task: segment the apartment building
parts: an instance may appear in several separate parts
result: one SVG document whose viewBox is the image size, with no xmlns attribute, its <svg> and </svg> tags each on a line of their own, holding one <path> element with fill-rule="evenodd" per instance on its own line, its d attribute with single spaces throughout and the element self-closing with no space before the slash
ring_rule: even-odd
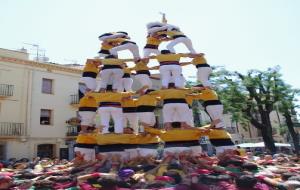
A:
<svg viewBox="0 0 300 190">
<path fill-rule="evenodd" d="M 53 157 L 68 158 L 72 157 L 73 144 L 78 133 L 78 127 L 73 122 L 65 123 L 77 117 L 77 110 L 79 101 L 78 92 L 78 87 L 83 84 L 80 82 L 81 78 L 82 67 L 75 67 L 68 65 L 63 65 L 52 63 L 46 63 L 33 61 L 29 60 L 29 55 L 24 51 L 18 51 L 3 49 L 0 48 L 0 159 L 17 158 L 23 158 L 21 157 L 32 158 L 37 156 L 44 157 Z M 160 89 L 160 81 L 156 79 L 152 79 L 154 89 Z M 162 123 L 161 112 L 158 108 L 156 112 L 158 123 Z M 140 88 L 139 84 L 135 81 L 133 87 L 134 90 Z"/>
<path fill-rule="evenodd" d="M 16 158 L 20 158 L 24 157 L 31 158 L 38 156 L 45 157 L 58 157 L 66 153 L 68 147 L 65 142 L 67 129 L 66 122 L 69 118 L 76 117 L 76 107 L 70 105 L 70 98 L 72 94 L 76 94 L 80 80 L 81 70 L 63 66 L 58 64 L 50 63 L 42 63 L 29 60 L 29 56 L 27 52 L 0 49 L 0 155 L 1 159 Z"/>
</svg>

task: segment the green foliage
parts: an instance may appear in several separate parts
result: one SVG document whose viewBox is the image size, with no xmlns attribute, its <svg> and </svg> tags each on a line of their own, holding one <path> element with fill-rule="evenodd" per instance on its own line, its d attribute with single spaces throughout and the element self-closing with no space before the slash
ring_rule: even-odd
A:
<svg viewBox="0 0 300 190">
<path fill-rule="evenodd" d="M 280 67 L 268 68 L 266 71 L 252 70 L 248 71 L 245 75 L 238 72 L 231 72 L 221 67 L 218 67 L 212 77 L 213 84 L 216 86 L 216 90 L 220 97 L 220 98 L 224 105 L 224 111 L 232 114 L 232 120 L 243 124 L 249 122 L 257 128 L 261 130 L 263 137 L 267 147 L 272 152 L 276 151 L 273 138 L 272 125 L 270 119 L 270 114 L 277 106 L 280 112 L 286 117 L 284 118 L 291 118 L 292 112 L 295 112 L 296 105 L 295 104 L 297 95 L 299 95 L 299 91 L 291 88 L 291 86 L 286 84 L 283 80 L 279 71 Z M 293 127 L 289 127 L 289 132 L 294 135 Z M 291 119 L 287 119 L 290 120 L 288 125 L 292 125 L 290 121 Z"/>
<path fill-rule="evenodd" d="M 279 103 L 281 111 L 288 108 L 292 111 L 291 107 L 295 108 L 294 102 L 296 101 L 295 96 L 299 94 L 299 90 L 292 89 L 290 85 L 285 84 L 279 71 L 280 67 L 268 68 L 266 71 L 252 70 L 248 71 L 246 75 L 236 72 L 231 72 L 222 67 L 215 68 L 215 71 L 211 77 L 213 83 L 216 87 L 216 90 L 224 106 L 225 113 L 232 113 L 232 120 L 241 123 L 246 123 L 252 119 L 260 120 L 259 115 L 259 111 L 265 111 L 269 113 L 274 110 L 274 105 Z"/>
<path fill-rule="evenodd" d="M 286 134 L 287 134 L 288 130 L 286 125 L 283 125 L 283 126 L 279 128 L 279 134 L 282 136 Z"/>
</svg>

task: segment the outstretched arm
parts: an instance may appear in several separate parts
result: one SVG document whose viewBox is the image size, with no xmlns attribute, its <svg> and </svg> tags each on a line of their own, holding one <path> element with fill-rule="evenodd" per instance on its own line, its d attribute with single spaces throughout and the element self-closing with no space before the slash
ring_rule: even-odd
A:
<svg viewBox="0 0 300 190">
<path fill-rule="evenodd" d="M 118 59 L 125 62 L 130 62 L 135 61 L 135 59 Z"/>
<path fill-rule="evenodd" d="M 191 62 L 182 62 L 181 61 L 180 66 L 185 66 L 193 63 Z"/>
<path fill-rule="evenodd" d="M 86 64 L 91 63 L 95 63 L 102 64 L 101 59 L 96 59 L 98 58 L 94 59 L 88 59 L 86 60 Z"/>
<path fill-rule="evenodd" d="M 150 76 L 151 80 L 152 79 L 160 80 L 160 77 L 158 77 Z"/>
<path fill-rule="evenodd" d="M 150 86 L 146 85 L 136 91 L 135 94 L 138 94 L 145 90 L 149 88 L 149 87 Z"/>
<path fill-rule="evenodd" d="M 148 59 L 156 59 L 156 56 L 149 56 Z"/>
<path fill-rule="evenodd" d="M 158 70 L 160 66 L 153 66 L 155 67 L 150 67 L 149 70 Z"/>
<path fill-rule="evenodd" d="M 205 55 L 203 53 L 195 54 L 190 54 L 192 53 L 186 54 L 180 53 L 180 56 L 183 57 L 188 57 L 193 58 L 201 56 Z"/>
</svg>

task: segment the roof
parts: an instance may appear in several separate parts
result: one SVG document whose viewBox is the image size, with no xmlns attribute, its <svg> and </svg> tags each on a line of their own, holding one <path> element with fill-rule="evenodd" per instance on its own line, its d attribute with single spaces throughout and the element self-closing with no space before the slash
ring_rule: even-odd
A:
<svg viewBox="0 0 300 190">
<path fill-rule="evenodd" d="M 51 70 L 55 70 L 62 71 L 66 72 L 79 74 L 82 73 L 82 69 L 73 68 L 54 63 L 43 63 L 34 61 L 26 60 L 25 60 L 14 58 L 2 56 L 0 56 L 0 62 L 6 62 L 13 63 L 17 64 L 30 66 L 34 67 L 43 68 Z"/>
</svg>

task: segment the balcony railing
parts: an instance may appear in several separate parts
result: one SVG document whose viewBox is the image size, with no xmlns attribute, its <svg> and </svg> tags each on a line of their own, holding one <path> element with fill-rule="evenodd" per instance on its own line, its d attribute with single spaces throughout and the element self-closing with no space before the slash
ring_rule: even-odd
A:
<svg viewBox="0 0 300 190">
<path fill-rule="evenodd" d="M 70 95 L 70 104 L 73 105 L 79 104 L 79 95 L 77 94 L 72 94 L 74 95 Z"/>
<path fill-rule="evenodd" d="M 0 122 L 0 137 L 3 136 L 7 136 L 11 137 L 16 136 L 23 136 L 25 135 L 25 131 L 24 124 L 22 123 L 16 123 L 4 122 Z"/>
<path fill-rule="evenodd" d="M 15 85 L 1 84 L 0 85 L 0 96 L 13 96 L 14 86 Z"/>
<path fill-rule="evenodd" d="M 77 126 L 67 126 L 67 131 L 66 136 L 77 136 L 79 132 L 78 130 L 79 130 Z"/>
</svg>

